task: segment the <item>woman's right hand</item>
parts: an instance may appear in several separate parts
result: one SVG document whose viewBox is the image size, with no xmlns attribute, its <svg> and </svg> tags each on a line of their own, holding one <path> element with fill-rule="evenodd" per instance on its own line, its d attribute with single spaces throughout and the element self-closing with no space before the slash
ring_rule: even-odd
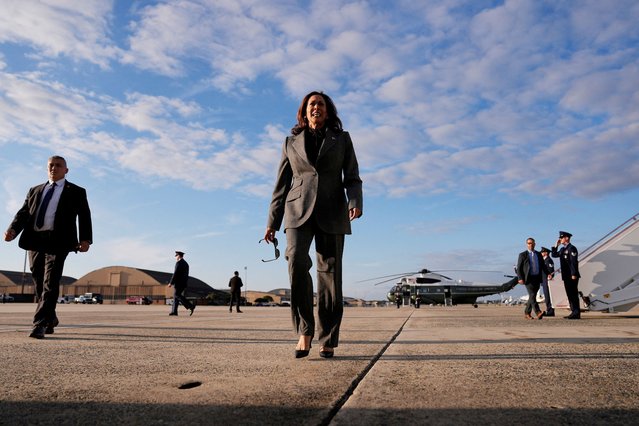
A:
<svg viewBox="0 0 639 426">
<path fill-rule="evenodd" d="M 267 227 L 264 236 L 264 240 L 268 243 L 272 242 L 275 238 L 275 233 L 277 232 L 273 229 L 269 227 Z"/>
</svg>

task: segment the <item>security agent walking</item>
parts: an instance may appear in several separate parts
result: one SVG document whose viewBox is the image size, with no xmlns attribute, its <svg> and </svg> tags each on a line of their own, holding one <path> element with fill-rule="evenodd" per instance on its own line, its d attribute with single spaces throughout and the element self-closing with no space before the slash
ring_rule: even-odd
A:
<svg viewBox="0 0 639 426">
<path fill-rule="evenodd" d="M 549 286 L 549 280 L 552 280 L 552 274 L 555 272 L 554 263 L 550 255 L 550 250 L 543 246 L 540 252 L 542 255 L 545 264 L 548 271 L 548 275 L 542 273 L 542 282 L 541 286 L 544 294 L 544 299 L 546 307 L 544 314 L 544 316 L 551 317 L 555 316 L 554 308 L 553 308 Z"/>
<path fill-rule="evenodd" d="M 33 328 L 29 336 L 40 340 L 47 334 L 53 334 L 55 328 L 59 323 L 56 313 L 56 307 L 64 264 L 69 252 L 87 252 L 92 242 L 92 226 L 90 210 L 85 189 L 65 180 L 68 172 L 66 161 L 62 156 L 53 156 L 48 159 L 47 167 L 49 180 L 45 183 L 30 188 L 23 205 L 19 210 L 4 235 L 5 241 L 11 241 L 22 232 L 18 246 L 28 251 L 32 276 L 35 287 L 37 306 L 33 321 Z"/>
<path fill-rule="evenodd" d="M 236 309 L 237 313 L 243 313 L 240 309 L 241 288 L 243 284 L 238 271 L 234 271 L 234 276 L 230 279 L 229 284 L 231 294 L 231 298 L 229 308 L 229 312 L 232 312 L 233 303 L 236 302 Z"/>
<path fill-rule="evenodd" d="M 578 265 L 578 250 L 572 245 L 570 241 L 572 234 L 564 231 L 560 231 L 559 238 L 556 243 L 552 248 L 552 257 L 560 257 L 560 263 L 561 274 L 564 284 L 565 291 L 569 302 L 571 314 L 565 317 L 567 319 L 580 319 L 580 310 L 578 286 L 580 275 Z M 564 246 L 559 248 L 560 243 Z"/>
<path fill-rule="evenodd" d="M 527 249 L 519 254 L 516 269 L 519 284 L 525 285 L 528 295 L 528 300 L 524 311 L 526 319 L 533 319 L 531 314 L 534 309 L 535 318 L 542 319 L 544 315 L 539 306 L 536 300 L 536 296 L 542 282 L 542 276 L 549 273 L 541 254 L 535 250 L 535 240 L 529 237 L 526 241 Z"/>
<path fill-rule="evenodd" d="M 169 287 L 173 286 L 174 290 L 174 298 L 170 316 L 178 316 L 178 305 L 181 303 L 186 309 L 190 311 L 190 315 L 193 315 L 195 305 L 188 300 L 184 295 L 185 289 L 186 291 L 189 275 L 189 265 L 184 259 L 184 252 L 176 251 L 175 256 L 177 259 L 174 272 L 168 285 Z"/>
</svg>

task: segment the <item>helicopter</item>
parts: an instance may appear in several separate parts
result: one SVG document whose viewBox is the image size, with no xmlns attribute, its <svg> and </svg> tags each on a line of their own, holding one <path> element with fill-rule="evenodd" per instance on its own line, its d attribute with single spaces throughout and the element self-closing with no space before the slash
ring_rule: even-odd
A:
<svg viewBox="0 0 639 426">
<path fill-rule="evenodd" d="M 379 285 L 400 278 L 399 282 L 388 292 L 387 299 L 392 303 L 407 305 L 414 304 L 417 308 L 421 303 L 432 304 L 441 304 L 449 307 L 455 304 L 471 304 L 477 308 L 477 298 L 494 294 L 506 292 L 514 288 L 518 282 L 517 277 L 506 275 L 510 280 L 502 284 L 497 284 L 480 283 L 462 280 L 455 280 L 440 273 L 445 271 L 432 271 L 425 268 L 419 271 L 375 278 L 376 279 L 392 277 L 375 284 Z M 494 271 L 474 271 L 478 272 L 496 272 Z"/>
</svg>

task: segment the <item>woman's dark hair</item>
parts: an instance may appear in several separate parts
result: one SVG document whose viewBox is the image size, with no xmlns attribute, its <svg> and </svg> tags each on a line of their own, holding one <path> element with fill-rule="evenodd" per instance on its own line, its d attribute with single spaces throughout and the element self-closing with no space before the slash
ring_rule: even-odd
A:
<svg viewBox="0 0 639 426">
<path fill-rule="evenodd" d="M 309 99 L 315 95 L 319 95 L 323 97 L 327 108 L 327 114 L 328 116 L 324 127 L 340 131 L 342 130 L 342 123 L 337 113 L 337 110 L 331 98 L 322 92 L 312 91 L 303 98 L 297 113 L 297 123 L 291 130 L 292 135 L 297 135 L 304 131 L 308 126 L 308 122 L 306 116 L 306 110 Z"/>
</svg>

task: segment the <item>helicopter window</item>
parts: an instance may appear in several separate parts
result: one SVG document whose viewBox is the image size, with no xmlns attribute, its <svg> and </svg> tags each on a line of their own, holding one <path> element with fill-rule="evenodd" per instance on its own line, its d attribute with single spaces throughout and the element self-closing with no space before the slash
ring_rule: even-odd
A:
<svg viewBox="0 0 639 426">
<path fill-rule="evenodd" d="M 440 279 L 430 278 L 421 277 L 417 277 L 416 280 L 417 283 L 428 284 L 433 283 L 437 283 L 442 281 Z"/>
</svg>

